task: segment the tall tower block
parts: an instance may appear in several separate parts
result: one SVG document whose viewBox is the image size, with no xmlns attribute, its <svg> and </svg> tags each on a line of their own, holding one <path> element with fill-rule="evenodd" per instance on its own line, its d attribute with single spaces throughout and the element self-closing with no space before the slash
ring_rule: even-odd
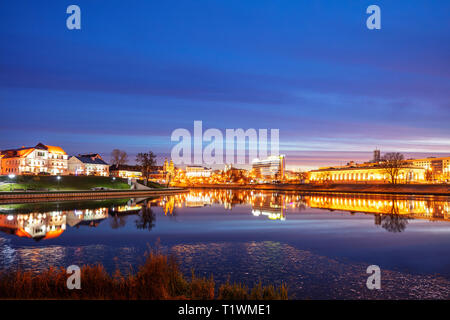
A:
<svg viewBox="0 0 450 320">
<path fill-rule="evenodd" d="M 379 149 L 375 149 L 373 153 L 373 162 L 379 162 L 381 159 L 381 153 Z"/>
</svg>

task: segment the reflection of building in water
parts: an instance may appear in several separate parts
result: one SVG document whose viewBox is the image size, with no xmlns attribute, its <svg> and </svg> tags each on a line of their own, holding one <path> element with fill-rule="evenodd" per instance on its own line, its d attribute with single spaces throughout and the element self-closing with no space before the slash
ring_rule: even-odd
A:
<svg viewBox="0 0 450 320">
<path fill-rule="evenodd" d="M 86 225 L 93 226 L 97 226 L 99 222 L 108 216 L 108 208 L 99 208 L 97 209 L 76 210 L 66 211 L 54 211 L 42 213 L 10 214 L 0 214 L 0 231 L 11 234 L 14 234 L 20 237 L 25 237 L 32 238 L 36 240 L 56 238 L 62 234 L 66 229 L 66 223 L 70 226 Z"/>
<path fill-rule="evenodd" d="M 89 209 L 69 211 L 67 214 L 67 222 L 70 227 L 86 225 L 96 227 L 100 222 L 108 217 L 108 208 L 98 208 L 94 209 Z"/>
<path fill-rule="evenodd" d="M 297 196 L 286 196 L 285 194 L 257 192 L 250 190 L 242 190 L 236 191 L 223 189 L 207 190 L 192 190 L 188 193 L 175 195 L 171 197 L 174 201 L 174 206 L 181 206 L 181 203 L 184 203 L 186 207 L 202 207 L 206 205 L 219 204 L 223 205 L 225 209 L 232 209 L 233 206 L 237 204 L 252 204 L 252 213 L 255 215 L 263 215 L 267 216 L 271 219 L 278 219 L 285 220 L 285 215 L 286 199 L 292 202 L 294 198 L 300 198 Z M 159 203 L 163 207 L 168 205 L 164 200 Z"/>
<path fill-rule="evenodd" d="M 256 195 L 252 198 L 252 215 L 257 216 L 263 215 L 267 217 L 272 220 L 285 220 L 285 197 L 283 194 L 279 195 L 273 193 L 270 195 L 264 195 L 260 194 Z"/>
<path fill-rule="evenodd" d="M 238 192 L 231 190 L 219 189 L 209 190 L 200 190 L 192 190 L 188 193 L 178 194 L 173 196 L 175 201 L 175 206 L 181 207 L 184 202 L 186 207 L 202 207 L 206 205 L 211 205 L 215 203 L 223 205 L 225 209 L 232 209 L 233 205 L 238 204 L 246 204 L 251 203 L 251 191 L 247 190 L 243 190 Z"/>
<path fill-rule="evenodd" d="M 413 199 L 404 197 L 404 198 L 384 196 L 364 196 L 360 195 L 356 196 L 346 195 L 348 196 L 330 195 L 315 195 L 311 196 L 306 196 L 305 200 L 308 206 L 315 208 L 320 208 L 345 211 L 370 213 L 379 214 L 391 214 L 406 215 L 411 218 L 427 219 L 434 220 L 450 220 L 450 203 L 447 199 L 423 198 Z"/>
<path fill-rule="evenodd" d="M 222 204 L 225 208 L 230 209 L 236 204 L 251 204 L 253 215 L 266 215 L 272 219 L 274 218 L 285 219 L 286 215 L 286 209 L 303 209 L 307 206 L 314 208 L 337 210 L 344 211 L 370 213 L 378 215 L 397 214 L 403 215 L 408 218 L 420 218 L 450 221 L 450 201 L 446 198 L 437 198 L 370 195 L 332 195 L 328 194 L 310 195 L 304 195 L 297 193 L 281 193 L 251 190 L 234 190 L 220 189 L 206 190 L 202 189 L 200 190 L 192 190 L 188 193 L 176 195 L 174 196 L 175 206 L 181 206 L 182 202 L 187 206 L 200 206 L 216 204 Z"/>
<path fill-rule="evenodd" d="M 14 234 L 20 237 L 24 237 L 33 238 L 37 240 L 55 238 L 62 234 L 66 228 L 66 215 L 61 211 L 51 211 L 53 212 L 41 213 L 15 214 L 7 215 L 0 215 L 0 230 L 6 233 Z"/>
<path fill-rule="evenodd" d="M 184 200 L 185 200 L 185 203 L 186 207 L 202 207 L 207 205 L 211 205 L 213 203 L 211 198 L 210 195 L 206 194 L 199 193 L 197 194 L 189 193 Z"/>
<path fill-rule="evenodd" d="M 164 197 L 163 196 L 162 202 L 161 200 L 160 204 L 163 208 L 164 214 L 166 215 L 168 214 L 172 216 L 175 205 L 175 198 L 172 196 Z"/>
<path fill-rule="evenodd" d="M 111 211 L 118 213 L 122 213 L 135 212 L 141 210 L 142 206 L 141 204 L 133 204 L 131 203 L 126 205 L 116 206 L 111 208 Z"/>
<path fill-rule="evenodd" d="M 313 208 L 374 214 L 376 224 L 393 232 L 397 232 L 404 229 L 408 220 L 413 218 L 446 221 L 450 221 L 450 201 L 448 197 L 404 196 L 382 195 L 324 194 L 303 194 L 292 192 L 274 192 L 250 190 L 207 189 L 194 189 L 187 193 L 182 193 L 164 197 L 147 199 L 130 199 L 125 205 L 122 200 L 120 205 L 109 208 L 104 207 L 91 209 L 68 210 L 64 211 L 58 210 L 42 213 L 8 213 L 11 208 L 2 208 L 0 216 L 0 231 L 22 237 L 29 237 L 37 240 L 55 238 L 63 233 L 67 225 L 72 227 L 85 225 L 95 227 L 110 215 L 115 218 L 129 215 L 144 214 L 150 206 L 161 206 L 165 215 L 173 215 L 176 207 L 200 207 L 217 204 L 231 210 L 236 205 L 246 205 L 254 216 L 264 216 L 272 220 L 285 220 L 288 208 L 302 210 L 307 206 Z"/>
</svg>

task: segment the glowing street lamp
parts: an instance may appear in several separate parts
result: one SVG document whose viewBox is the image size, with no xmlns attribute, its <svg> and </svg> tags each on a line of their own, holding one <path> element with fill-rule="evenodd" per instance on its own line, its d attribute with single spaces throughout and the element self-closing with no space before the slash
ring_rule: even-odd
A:
<svg viewBox="0 0 450 320">
<path fill-rule="evenodd" d="M 61 176 L 57 176 L 56 179 L 57 177 L 58 185 L 58 191 L 60 188 L 60 184 Z"/>
</svg>

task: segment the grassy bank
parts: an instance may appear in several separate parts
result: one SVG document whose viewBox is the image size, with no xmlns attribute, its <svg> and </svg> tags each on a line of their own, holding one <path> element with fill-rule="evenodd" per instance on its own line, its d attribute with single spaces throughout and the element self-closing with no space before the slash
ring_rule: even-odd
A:
<svg viewBox="0 0 450 320">
<path fill-rule="evenodd" d="M 61 179 L 58 181 L 56 176 L 30 176 L 27 175 L 23 176 L 17 176 L 11 180 L 8 176 L 0 176 L 0 191 L 23 190 L 50 191 L 75 191 L 90 190 L 93 188 L 104 188 L 120 190 L 126 190 L 130 189 L 127 180 L 119 178 L 114 179 L 110 177 L 86 176 L 61 176 Z M 162 186 L 156 183 L 149 183 L 149 187 L 157 188 L 161 188 Z"/>
<path fill-rule="evenodd" d="M 123 275 L 117 270 L 111 277 L 101 265 L 81 267 L 81 290 L 68 290 L 66 283 L 68 276 L 65 269 L 51 268 L 47 271 L 37 275 L 27 272 L 0 273 L 0 299 L 117 299 L 121 300 L 138 299 L 165 300 L 172 299 L 184 299 L 207 300 L 217 299 L 232 300 L 287 300 L 287 289 L 284 285 L 280 287 L 257 285 L 251 289 L 243 285 L 226 283 L 222 285 L 216 291 L 214 278 L 200 278 L 193 275 L 189 280 L 181 273 L 175 259 L 159 253 L 150 253 L 145 262 L 134 274 Z"/>
</svg>

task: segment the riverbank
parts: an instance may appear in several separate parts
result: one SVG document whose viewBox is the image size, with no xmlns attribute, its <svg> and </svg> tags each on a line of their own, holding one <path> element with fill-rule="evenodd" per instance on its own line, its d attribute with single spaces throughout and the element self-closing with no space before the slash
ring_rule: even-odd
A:
<svg viewBox="0 0 450 320">
<path fill-rule="evenodd" d="M 30 272 L 17 271 L 8 273 L 0 273 L 0 299 L 71 299 L 144 300 L 210 300 L 214 299 L 225 300 L 287 300 L 288 296 L 286 286 L 275 287 L 271 285 L 264 286 L 260 283 L 251 289 L 241 284 L 233 284 L 227 283 L 223 284 L 216 290 L 216 284 L 213 278 L 199 277 L 192 273 L 191 279 L 187 279 L 181 272 L 178 264 L 174 258 L 158 253 L 152 253 L 147 256 L 143 265 L 139 267 L 137 273 L 122 275 L 118 269 L 113 275 L 107 273 L 102 265 L 82 266 L 80 272 L 80 288 L 76 290 L 69 290 L 67 283 L 68 275 L 65 269 L 50 268 L 45 272 L 35 275 Z"/>
<path fill-rule="evenodd" d="M 94 188 L 99 188 L 115 190 L 129 190 L 130 186 L 127 179 L 97 176 L 50 176 L 28 175 L 18 175 L 13 177 L 5 176 L 0 176 L 0 192 L 5 191 L 80 191 L 91 190 Z M 151 188 L 164 188 L 161 185 L 150 181 L 147 185 Z"/>
<path fill-rule="evenodd" d="M 36 191 L 18 192 L 0 192 L 0 203 L 29 202 L 39 202 L 61 200 L 91 200 L 111 198 L 140 198 L 154 196 L 163 196 L 183 192 L 187 192 L 187 190 L 182 188 L 157 188 L 159 189 L 141 190 L 106 190 L 92 191 L 88 190 L 82 191 L 58 191 L 40 192 Z"/>
<path fill-rule="evenodd" d="M 376 194 L 393 194 L 416 195 L 450 195 L 450 185 L 434 184 L 400 184 L 396 185 L 386 184 L 251 184 L 247 185 L 227 184 L 201 184 L 203 185 L 187 186 L 184 187 L 189 188 L 236 189 L 256 190 L 279 191 L 317 192 L 326 193 L 353 193 Z"/>
</svg>

